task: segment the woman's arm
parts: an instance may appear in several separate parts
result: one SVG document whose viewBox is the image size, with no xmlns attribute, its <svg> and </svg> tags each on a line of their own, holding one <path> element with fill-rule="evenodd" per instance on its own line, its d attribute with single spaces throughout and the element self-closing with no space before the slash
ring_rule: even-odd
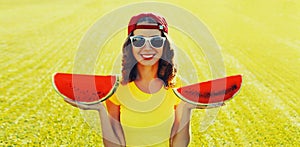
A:
<svg viewBox="0 0 300 147">
<path fill-rule="evenodd" d="M 77 107 L 84 110 L 97 110 L 99 113 L 103 138 L 103 142 L 105 146 L 110 147 L 116 147 L 125 146 L 125 143 L 122 143 L 119 138 L 118 134 L 115 133 L 120 131 L 115 131 L 116 127 L 115 126 L 116 123 L 110 123 L 112 122 L 110 118 L 104 105 L 101 103 L 90 105 L 86 105 L 80 104 L 70 100 L 66 99 L 65 100 L 65 101 L 73 106 Z"/>
<path fill-rule="evenodd" d="M 109 100 L 106 100 L 106 107 L 107 105 L 108 112 L 110 116 L 110 120 L 112 127 L 114 131 L 114 132 L 118 138 L 119 142 L 121 146 L 125 146 L 126 145 L 123 131 L 122 127 L 120 123 L 120 106 L 116 105 Z"/>
<path fill-rule="evenodd" d="M 176 107 L 175 112 L 175 120 L 172 129 L 170 142 L 170 146 L 175 147 L 187 147 L 190 141 L 190 120 L 191 108 L 188 103 L 182 102 Z"/>
</svg>

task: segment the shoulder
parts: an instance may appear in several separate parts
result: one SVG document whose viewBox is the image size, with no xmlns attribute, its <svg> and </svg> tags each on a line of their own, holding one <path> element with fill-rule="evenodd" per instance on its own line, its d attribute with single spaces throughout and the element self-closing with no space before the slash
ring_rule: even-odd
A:
<svg viewBox="0 0 300 147">
<path fill-rule="evenodd" d="M 116 90 L 112 96 L 111 97 L 110 96 L 108 100 L 112 102 L 112 103 L 116 105 L 120 105 L 119 97 L 121 97 L 128 92 L 129 88 L 129 83 L 125 84 L 122 84 L 120 82 Z"/>
</svg>

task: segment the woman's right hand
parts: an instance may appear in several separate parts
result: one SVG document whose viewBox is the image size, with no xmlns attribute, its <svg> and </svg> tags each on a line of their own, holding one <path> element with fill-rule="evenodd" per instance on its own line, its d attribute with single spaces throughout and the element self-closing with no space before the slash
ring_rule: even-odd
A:
<svg viewBox="0 0 300 147">
<path fill-rule="evenodd" d="M 105 109 L 105 106 L 101 103 L 87 105 L 85 104 L 81 104 L 75 101 L 71 100 L 65 98 L 64 101 L 75 107 L 77 107 L 83 110 L 97 110 L 97 111 Z"/>
<path fill-rule="evenodd" d="M 64 101 L 75 107 L 77 107 L 84 110 L 96 110 L 98 111 L 101 125 L 104 146 L 115 147 L 115 146 L 118 147 L 125 146 L 125 141 L 121 125 L 120 125 L 119 121 L 115 121 L 113 118 L 114 121 L 111 121 L 110 117 L 107 115 L 109 115 L 107 110 L 103 103 L 92 104 L 90 105 L 82 104 L 72 100 L 68 99 L 65 98 Z"/>
</svg>

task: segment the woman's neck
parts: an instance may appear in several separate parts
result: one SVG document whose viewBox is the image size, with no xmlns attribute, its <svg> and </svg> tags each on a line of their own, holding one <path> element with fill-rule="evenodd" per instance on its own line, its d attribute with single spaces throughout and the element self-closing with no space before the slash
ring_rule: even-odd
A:
<svg viewBox="0 0 300 147">
<path fill-rule="evenodd" d="M 151 66 L 146 66 L 139 64 L 137 64 L 138 76 L 138 80 L 145 81 L 150 81 L 156 78 L 157 78 L 158 64 L 158 63 Z"/>
<path fill-rule="evenodd" d="M 158 64 L 156 64 L 152 66 L 146 66 L 138 64 L 137 66 L 138 72 L 138 78 L 134 81 L 138 88 L 142 91 L 146 93 L 155 93 L 160 90 L 163 85 L 163 81 L 158 78 L 157 79 Z"/>
</svg>

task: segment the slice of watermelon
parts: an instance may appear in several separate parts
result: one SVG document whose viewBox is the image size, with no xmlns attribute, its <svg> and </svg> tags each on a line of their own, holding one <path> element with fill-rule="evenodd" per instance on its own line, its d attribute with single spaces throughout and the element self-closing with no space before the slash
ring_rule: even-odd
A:
<svg viewBox="0 0 300 147">
<path fill-rule="evenodd" d="M 65 73 L 56 73 L 53 75 L 52 82 L 54 87 L 57 92 L 62 96 L 67 99 L 78 102 L 78 103 L 87 104 L 93 104 L 101 102 L 105 100 L 111 96 L 115 91 L 117 88 L 119 84 L 119 79 L 117 75 L 109 75 L 105 76 L 95 75 L 71 74 Z"/>
<path fill-rule="evenodd" d="M 240 75 L 234 75 L 236 76 L 231 76 L 223 78 L 213 80 L 194 84 L 178 88 L 173 88 L 174 93 L 181 99 L 189 103 L 200 106 L 214 107 L 221 106 L 225 103 L 224 102 L 232 98 L 239 90 L 241 86 L 242 80 L 242 76 Z"/>
</svg>

